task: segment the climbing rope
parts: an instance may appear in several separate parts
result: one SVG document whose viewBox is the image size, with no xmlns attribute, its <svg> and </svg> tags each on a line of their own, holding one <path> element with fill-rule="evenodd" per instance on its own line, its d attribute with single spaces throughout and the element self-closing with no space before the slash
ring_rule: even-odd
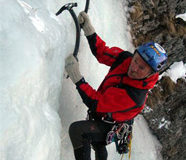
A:
<svg viewBox="0 0 186 160">
<path fill-rule="evenodd" d="M 129 160 L 131 159 L 131 151 L 132 137 L 132 132 L 130 136 L 129 147 L 129 151 L 128 156 Z M 120 160 L 124 160 L 124 153 L 123 153 Z"/>
</svg>

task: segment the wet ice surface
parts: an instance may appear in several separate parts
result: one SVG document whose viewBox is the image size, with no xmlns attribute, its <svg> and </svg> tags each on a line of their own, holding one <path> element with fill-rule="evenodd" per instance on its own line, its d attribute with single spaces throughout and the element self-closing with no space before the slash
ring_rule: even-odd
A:
<svg viewBox="0 0 186 160">
<path fill-rule="evenodd" d="M 59 1 L 57 0 L 0 0 L 0 60 L 0 154 L 1 160 L 66 160 L 73 159 L 73 153 L 71 144 L 68 135 L 68 126 L 74 121 L 86 118 L 86 108 L 83 104 L 72 82 L 64 77 L 64 65 L 65 57 L 73 51 L 75 40 L 75 27 L 70 14 L 66 11 L 57 18 L 55 14 L 61 6 L 70 1 L 64 0 Z M 129 30 L 126 19 L 125 8 L 121 1 L 110 0 L 104 1 L 95 0 L 90 2 L 89 14 L 97 33 L 106 41 L 109 46 L 117 46 L 129 51 L 133 51 Z M 81 32 L 81 42 L 79 54 L 80 69 L 86 80 L 96 89 L 103 79 L 108 70 L 107 67 L 97 63 L 90 51 L 86 39 Z M 135 124 L 134 137 L 132 147 L 132 159 L 138 159 L 143 154 L 143 159 L 153 159 L 156 155 L 154 143 L 149 143 L 151 140 L 149 132 L 142 129 L 138 126 L 146 128 L 142 120 L 137 120 Z M 115 151 L 115 145 L 108 145 L 109 155 L 109 160 L 112 160 L 121 157 Z M 77 14 L 84 9 L 84 1 L 77 0 L 79 6 L 74 9 Z M 146 143 L 142 143 L 144 134 L 149 136 Z M 148 148 L 148 152 L 143 151 Z"/>
</svg>

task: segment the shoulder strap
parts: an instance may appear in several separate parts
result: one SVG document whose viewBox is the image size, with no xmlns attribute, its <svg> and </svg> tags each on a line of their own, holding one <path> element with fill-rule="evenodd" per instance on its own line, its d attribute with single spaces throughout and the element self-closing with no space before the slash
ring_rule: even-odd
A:
<svg viewBox="0 0 186 160">
<path fill-rule="evenodd" d="M 146 96 L 148 92 L 148 90 L 146 89 L 140 89 L 126 85 L 126 84 L 121 83 L 116 87 L 119 88 L 124 89 L 128 92 L 127 93 L 130 97 L 137 105 L 137 106 L 141 106 L 140 107 L 144 104 L 146 97 Z"/>
<path fill-rule="evenodd" d="M 112 117 L 112 113 L 118 113 L 118 112 L 122 113 L 130 111 L 134 109 L 139 108 L 144 104 L 146 97 L 147 92 L 148 94 L 148 90 L 144 90 L 132 87 L 124 84 L 120 82 L 120 84 L 115 86 L 116 87 L 121 89 L 125 89 L 130 97 L 136 104 L 136 105 L 124 110 L 113 112 L 109 113 L 109 116 Z"/>
<path fill-rule="evenodd" d="M 127 51 L 124 51 L 119 54 L 119 55 L 116 59 L 116 60 L 112 65 L 110 70 L 113 70 L 114 69 L 118 66 L 126 59 L 130 57 L 133 57 L 133 54 Z"/>
</svg>

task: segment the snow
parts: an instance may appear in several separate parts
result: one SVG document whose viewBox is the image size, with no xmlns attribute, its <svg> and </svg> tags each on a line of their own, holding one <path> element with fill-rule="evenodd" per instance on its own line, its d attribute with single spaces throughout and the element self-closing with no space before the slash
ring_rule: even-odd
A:
<svg viewBox="0 0 186 160">
<path fill-rule="evenodd" d="M 147 123 L 143 117 L 143 116 L 140 115 L 136 118 L 135 119 L 134 129 L 133 132 L 134 136 L 132 142 L 132 152 L 131 159 L 146 160 L 162 160 L 162 158 L 160 154 L 161 148 L 162 147 L 160 143 L 157 140 L 151 133 L 150 129 L 148 128 Z"/>
<path fill-rule="evenodd" d="M 177 79 L 181 78 L 185 79 L 186 77 L 186 64 L 182 63 L 184 62 L 182 61 L 178 62 L 174 62 L 166 72 L 161 75 L 160 80 L 162 76 L 169 76 L 176 84 Z"/>
<path fill-rule="evenodd" d="M 67 0 L 4 0 L 0 0 L 0 96 L 0 160 L 65 160 L 74 159 L 72 147 L 68 134 L 68 128 L 71 122 L 86 118 L 86 108 L 83 104 L 74 86 L 70 80 L 65 78 L 64 65 L 64 59 L 74 50 L 75 36 L 75 30 L 74 23 L 70 14 L 66 11 L 56 18 L 55 14 L 61 6 L 70 2 Z M 97 32 L 107 43 L 110 46 L 117 46 L 130 51 L 134 51 L 129 32 L 130 28 L 127 24 L 125 13 L 126 7 L 124 7 L 121 1 L 110 0 L 104 1 L 95 0 L 90 2 L 90 7 L 89 14 Z M 139 118 L 135 123 L 132 159 L 151 160 L 160 159 L 158 154 L 157 147 L 149 130 L 144 121 Z M 79 54 L 80 69 L 86 80 L 95 88 L 97 88 L 107 72 L 108 68 L 98 63 L 90 52 L 86 39 L 81 32 L 81 44 Z M 113 160 L 121 156 L 115 152 L 115 146 L 112 144 L 108 146 L 109 154 L 109 160 Z M 78 2 L 78 7 L 73 9 L 77 14 L 84 9 L 85 1 L 78 0 L 73 2 Z"/>
<path fill-rule="evenodd" d="M 164 117 L 163 117 L 160 122 L 158 128 L 158 129 L 162 129 L 160 128 L 165 127 L 167 129 L 169 129 L 169 124 L 170 126 L 171 122 L 167 120 L 166 121 Z"/>
<path fill-rule="evenodd" d="M 182 14 L 180 14 L 176 16 L 176 18 L 180 18 L 184 20 L 185 22 L 186 20 L 186 13 Z"/>
<path fill-rule="evenodd" d="M 143 108 L 143 113 L 148 113 L 153 111 L 153 109 L 148 106 L 145 106 L 144 110 Z"/>
</svg>

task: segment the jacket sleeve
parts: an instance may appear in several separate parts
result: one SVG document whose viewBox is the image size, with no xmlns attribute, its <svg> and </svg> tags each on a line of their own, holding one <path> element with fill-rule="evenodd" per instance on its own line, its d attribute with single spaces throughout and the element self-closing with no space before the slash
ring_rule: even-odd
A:
<svg viewBox="0 0 186 160">
<path fill-rule="evenodd" d="M 114 63 L 120 52 L 121 53 L 123 50 L 117 47 L 113 47 L 109 48 L 103 40 L 95 33 L 93 35 L 87 36 L 88 42 L 91 50 L 93 54 L 97 59 L 100 63 L 110 66 Z"/>
<path fill-rule="evenodd" d="M 78 91 L 81 97 L 83 102 L 87 107 L 93 111 L 96 111 L 98 101 L 100 94 L 95 90 L 86 82 L 84 78 L 81 79 L 81 80 L 76 83 L 76 88 Z"/>
<path fill-rule="evenodd" d="M 137 92 L 131 93 L 130 94 L 128 90 L 114 87 L 111 87 L 109 88 L 102 94 L 93 89 L 89 84 L 82 79 L 77 83 L 76 84 L 77 89 L 83 101 L 88 107 L 89 108 L 95 111 L 104 113 L 111 112 L 120 112 L 125 110 L 142 106 L 144 104 L 146 96 L 146 91 L 143 93 L 139 91 L 138 95 Z"/>
</svg>

